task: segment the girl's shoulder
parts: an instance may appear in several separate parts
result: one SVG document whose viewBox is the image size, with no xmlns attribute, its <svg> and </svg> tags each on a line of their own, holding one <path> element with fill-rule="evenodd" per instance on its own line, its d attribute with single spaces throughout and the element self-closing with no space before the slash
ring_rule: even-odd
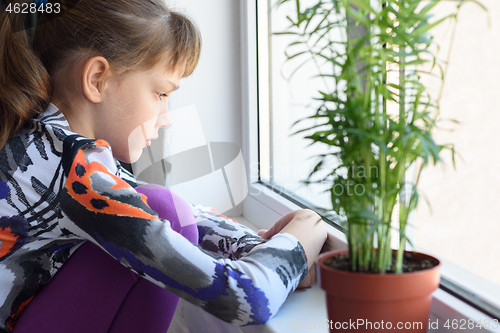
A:
<svg viewBox="0 0 500 333">
<path fill-rule="evenodd" d="M 51 103 L 44 113 L 32 119 L 30 123 L 15 134 L 0 151 L 0 185 L 10 189 L 17 188 L 16 194 L 10 191 L 13 202 L 20 204 L 12 208 L 16 211 L 25 201 L 25 197 L 32 197 L 34 203 L 51 192 L 55 199 L 67 180 L 70 173 L 75 167 L 82 168 L 77 165 L 78 161 L 86 166 L 87 170 L 95 169 L 103 173 L 123 179 L 129 185 L 134 188 L 142 184 L 133 174 L 122 168 L 120 164 L 113 156 L 110 145 L 105 140 L 91 139 L 72 132 L 66 119 L 61 111 Z"/>
<path fill-rule="evenodd" d="M 64 132 L 71 133 L 70 129 L 69 124 L 64 115 L 54 104 L 50 103 L 45 110 L 45 111 L 32 119 L 32 124 L 36 125 L 37 123 L 41 124 L 59 129 Z"/>
<path fill-rule="evenodd" d="M 39 179 L 42 183 L 47 182 L 52 183 L 54 177 L 67 177 L 68 173 L 78 154 L 82 153 L 89 162 L 95 161 L 101 164 L 112 174 L 124 177 L 129 183 L 134 184 L 138 182 L 132 174 L 121 168 L 120 164 L 113 156 L 110 145 L 104 140 L 87 138 L 71 131 L 68 123 L 64 115 L 52 102 L 43 113 L 34 118 L 5 143 L 0 152 L 0 181 L 18 182 L 29 183 L 21 179 Z"/>
<path fill-rule="evenodd" d="M 71 131 L 69 124 L 64 115 L 54 104 L 50 103 L 43 113 L 35 117 L 9 139 L 0 151 L 0 172 L 8 173 L 11 175 L 19 171 L 24 173 L 33 168 L 38 169 L 38 172 L 43 171 L 48 171 L 62 162 L 63 170 L 69 165 L 74 158 L 79 150 L 95 150 L 101 153 L 100 159 L 112 161 L 106 165 L 115 171 L 117 170 L 116 162 L 112 156 L 111 148 L 107 143 L 102 140 L 90 139 Z"/>
<path fill-rule="evenodd" d="M 0 151 L 0 178 L 12 179 L 16 177 L 25 177 L 31 173 L 42 175 L 46 171 L 55 169 L 62 156 L 64 139 L 69 131 L 69 125 L 60 111 L 54 106 L 55 110 L 49 106 L 48 111 L 34 118 L 19 130 L 10 138 L 7 141 Z"/>
<path fill-rule="evenodd" d="M 45 144 L 54 144 L 51 148 L 56 154 L 62 158 L 62 166 L 65 171 L 70 167 L 78 153 L 82 152 L 89 161 L 96 161 L 105 166 L 111 173 L 116 174 L 119 172 L 119 162 L 113 156 L 111 147 L 105 140 L 88 138 L 84 136 L 71 131 L 69 124 L 64 115 L 54 104 L 50 103 L 44 112 L 37 117 L 32 119 L 32 128 L 34 132 L 38 132 L 38 136 L 45 138 Z"/>
</svg>

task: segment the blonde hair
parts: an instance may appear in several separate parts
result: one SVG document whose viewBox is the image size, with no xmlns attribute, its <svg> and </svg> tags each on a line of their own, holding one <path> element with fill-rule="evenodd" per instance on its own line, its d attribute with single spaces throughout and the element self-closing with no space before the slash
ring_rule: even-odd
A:
<svg viewBox="0 0 500 333">
<path fill-rule="evenodd" d="M 191 75 L 198 63 L 201 51 L 201 35 L 195 24 L 185 15 L 169 9 L 163 0 L 61 0 L 62 14 L 43 14 L 40 21 L 37 25 L 31 43 L 25 28 L 24 15 L 3 11 L 0 16 L 0 149 L 7 140 L 35 115 L 43 111 L 50 101 L 53 89 L 51 80 L 58 71 L 68 69 L 76 59 L 85 55 L 102 56 L 107 59 L 117 75 L 126 75 L 129 71 L 147 70 L 164 61 L 167 69 L 186 64 L 183 78 Z"/>
</svg>

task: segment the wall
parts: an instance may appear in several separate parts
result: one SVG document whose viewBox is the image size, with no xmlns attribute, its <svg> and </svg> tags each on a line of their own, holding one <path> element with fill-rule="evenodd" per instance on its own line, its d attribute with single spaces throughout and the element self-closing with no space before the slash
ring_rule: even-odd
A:
<svg viewBox="0 0 500 333">
<path fill-rule="evenodd" d="M 164 184 L 164 169 L 167 173 L 176 165 L 168 166 L 168 159 L 164 161 L 163 165 L 157 161 L 174 151 L 183 151 L 177 146 L 187 143 L 184 141 L 197 137 L 199 142 L 203 137 L 200 132 L 203 132 L 205 142 L 229 142 L 241 147 L 241 71 L 240 60 L 241 56 L 240 33 L 240 1 L 228 0 L 172 0 L 168 2 L 172 8 L 177 9 L 187 14 L 195 20 L 201 30 L 203 41 L 202 54 L 198 67 L 192 76 L 181 81 L 180 89 L 172 95 L 169 106 L 174 122 L 171 128 L 167 129 L 152 146 L 150 151 L 145 150 L 140 161 L 134 165 L 134 170 L 143 180 L 154 183 Z M 177 139 L 172 134 L 178 118 L 177 126 L 182 121 L 182 117 L 188 114 L 186 107 L 199 118 L 199 128 L 191 133 L 184 131 L 185 139 Z M 240 210 L 238 205 L 236 208 L 226 212 L 227 215 L 240 215 Z M 202 188 L 192 187 L 192 194 L 202 191 L 208 191 L 212 188 Z M 204 202 L 192 202 L 187 194 L 186 201 L 196 204 Z M 191 163 L 199 169 L 196 158 Z M 155 165 L 151 166 L 152 160 L 156 161 Z M 190 115 L 189 121 L 194 121 Z"/>
<path fill-rule="evenodd" d="M 184 80 L 179 91 L 172 97 L 171 110 L 194 104 L 198 111 L 206 137 L 208 141 L 218 141 L 240 143 L 241 123 L 240 100 L 241 91 L 240 60 L 239 1 L 229 0 L 177 0 L 169 2 L 175 7 L 187 11 L 198 24 L 202 33 L 203 41 L 202 54 L 198 68 L 192 76 Z"/>
</svg>

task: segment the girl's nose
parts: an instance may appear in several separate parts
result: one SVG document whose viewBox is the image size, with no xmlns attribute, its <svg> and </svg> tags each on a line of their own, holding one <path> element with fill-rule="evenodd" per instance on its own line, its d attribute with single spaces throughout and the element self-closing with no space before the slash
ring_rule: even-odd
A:
<svg viewBox="0 0 500 333">
<path fill-rule="evenodd" d="M 172 119 L 170 113 L 171 112 L 166 112 L 164 113 L 163 113 L 158 116 L 157 123 L 159 126 L 160 127 L 168 127 L 172 125 Z"/>
</svg>

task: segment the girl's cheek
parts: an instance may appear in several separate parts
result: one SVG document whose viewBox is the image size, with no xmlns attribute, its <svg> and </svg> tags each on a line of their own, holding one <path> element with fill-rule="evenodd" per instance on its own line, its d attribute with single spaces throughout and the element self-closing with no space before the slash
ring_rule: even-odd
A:
<svg viewBox="0 0 500 333">
<path fill-rule="evenodd" d="M 145 142 L 146 138 L 144 137 L 143 128 L 140 126 L 136 128 L 130 133 L 127 142 L 128 140 L 128 147 L 129 147 L 131 151 L 135 145 L 137 145 L 138 142 Z"/>
<path fill-rule="evenodd" d="M 128 141 L 130 148 L 137 144 L 137 142 L 144 142 L 149 139 L 151 139 L 155 132 L 155 125 L 157 121 L 157 117 L 153 117 L 155 118 L 150 119 L 138 124 L 138 126 L 133 129 L 130 133 L 128 137 Z"/>
<path fill-rule="evenodd" d="M 147 135 L 149 139 L 150 138 L 149 136 L 154 132 L 156 123 L 157 123 L 157 117 L 152 117 L 154 118 L 149 119 L 142 124 L 143 132 L 144 130 L 146 137 Z"/>
</svg>

